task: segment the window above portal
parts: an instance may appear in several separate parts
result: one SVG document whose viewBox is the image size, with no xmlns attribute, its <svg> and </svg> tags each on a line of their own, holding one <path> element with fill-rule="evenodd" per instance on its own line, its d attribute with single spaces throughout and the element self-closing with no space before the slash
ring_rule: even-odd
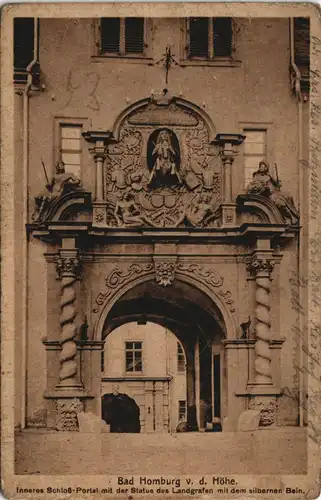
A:
<svg viewBox="0 0 321 500">
<path fill-rule="evenodd" d="M 181 65 L 209 65 L 232 66 L 239 66 L 241 62 L 236 60 L 235 47 L 236 46 L 235 39 L 236 34 L 235 23 L 232 18 L 226 17 L 215 17 L 211 18 L 205 17 L 192 17 L 184 20 L 184 46 L 185 48 Z"/>
<path fill-rule="evenodd" d="M 227 17 L 219 18 L 193 17 L 188 19 L 188 54 L 189 58 L 193 58 L 212 59 L 216 57 L 232 57 L 232 19 Z"/>
<path fill-rule="evenodd" d="M 109 17 L 111 18 L 100 18 L 99 35 L 99 42 L 97 39 L 97 44 L 99 48 L 99 53 L 96 55 L 111 57 L 144 58 L 148 56 L 148 40 L 149 24 L 147 19 L 140 17 L 116 18 Z"/>
</svg>

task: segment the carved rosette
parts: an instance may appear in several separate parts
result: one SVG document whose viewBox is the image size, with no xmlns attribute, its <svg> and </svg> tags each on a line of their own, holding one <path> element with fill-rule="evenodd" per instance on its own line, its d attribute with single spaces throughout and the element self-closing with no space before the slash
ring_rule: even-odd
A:
<svg viewBox="0 0 321 500">
<path fill-rule="evenodd" d="M 77 414 L 84 411 L 84 406 L 82 401 L 77 398 L 71 399 L 58 399 L 56 402 L 56 429 L 60 431 L 78 431 L 78 423 Z"/>
<path fill-rule="evenodd" d="M 175 275 L 176 263 L 176 259 L 172 259 L 168 260 L 158 259 L 154 257 L 155 272 L 156 282 L 160 285 L 165 287 L 169 285 L 174 281 Z"/>
<path fill-rule="evenodd" d="M 247 268 L 251 275 L 255 275 L 256 285 L 256 289 L 255 293 L 256 305 L 255 313 L 256 323 L 255 329 L 256 333 L 255 354 L 256 355 L 255 362 L 255 383 L 260 384 L 272 384 L 271 358 L 270 343 L 270 331 L 271 323 L 269 298 L 271 287 L 271 273 L 275 265 L 275 261 L 270 259 L 262 259 L 256 257 L 248 262 Z"/>
<path fill-rule="evenodd" d="M 56 262 L 56 268 L 58 275 L 61 280 L 60 318 L 61 335 L 60 339 L 61 345 L 60 361 L 59 386 L 65 388 L 72 387 L 80 385 L 76 378 L 77 376 L 77 364 L 75 360 L 77 353 L 77 347 L 75 341 L 77 333 L 77 328 L 75 323 L 76 315 L 76 306 L 75 308 L 76 295 L 75 286 L 80 269 L 80 262 L 76 251 L 66 255 L 66 251 L 62 251 Z"/>
<path fill-rule="evenodd" d="M 256 396 L 251 398 L 249 404 L 249 409 L 254 410 L 259 410 L 261 414 L 259 425 L 263 427 L 273 426 L 277 424 L 278 416 L 278 402 L 276 398 L 270 398 L 266 396 Z"/>
</svg>

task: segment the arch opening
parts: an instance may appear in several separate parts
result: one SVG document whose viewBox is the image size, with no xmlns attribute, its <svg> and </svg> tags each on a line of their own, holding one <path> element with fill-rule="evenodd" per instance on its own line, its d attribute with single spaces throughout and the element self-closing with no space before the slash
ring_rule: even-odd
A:
<svg viewBox="0 0 321 500">
<path fill-rule="evenodd" d="M 204 293 L 188 284 L 177 280 L 169 287 L 160 287 L 155 281 L 147 281 L 132 288 L 123 294 L 110 309 L 105 321 L 101 337 L 105 342 L 103 353 L 104 359 L 102 378 L 102 394 L 111 393 L 113 389 L 122 394 L 126 394 L 135 400 L 139 408 L 141 432 L 176 432 L 206 430 L 221 430 L 220 421 L 224 412 L 222 394 L 224 383 L 222 374 L 223 370 L 222 340 L 226 335 L 225 324 L 220 310 Z"/>
</svg>

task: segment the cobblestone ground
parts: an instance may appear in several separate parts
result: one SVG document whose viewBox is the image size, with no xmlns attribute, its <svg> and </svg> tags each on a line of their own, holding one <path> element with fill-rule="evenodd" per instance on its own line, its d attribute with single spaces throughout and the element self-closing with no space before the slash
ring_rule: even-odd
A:
<svg viewBox="0 0 321 500">
<path fill-rule="evenodd" d="M 165 434 L 105 434 L 97 435 L 88 433 L 54 432 L 46 432 L 42 430 L 28 430 L 17 432 L 15 442 L 15 474 L 139 474 L 143 472 L 147 474 L 212 474 L 214 470 L 216 474 L 305 474 L 307 469 L 307 445 L 305 429 L 293 428 L 282 429 L 242 433 L 227 432 L 223 433 L 192 433 L 175 435 Z"/>
</svg>

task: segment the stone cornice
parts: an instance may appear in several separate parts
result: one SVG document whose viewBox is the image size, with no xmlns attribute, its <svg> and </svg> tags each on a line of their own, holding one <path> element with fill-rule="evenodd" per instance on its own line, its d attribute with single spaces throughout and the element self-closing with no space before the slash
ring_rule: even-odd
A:
<svg viewBox="0 0 321 500">
<path fill-rule="evenodd" d="M 119 382 L 123 381 L 128 382 L 148 382 L 146 381 L 157 382 L 168 381 L 172 380 L 172 376 L 155 377 L 149 376 L 135 376 L 125 375 L 127 376 L 113 377 L 103 377 L 101 378 L 102 382 Z"/>
<path fill-rule="evenodd" d="M 256 339 L 226 339 L 222 341 L 223 344 L 226 349 L 254 349 L 256 341 Z M 286 340 L 285 338 L 275 338 L 270 340 L 270 347 L 274 349 L 281 349 L 283 344 Z"/>
<path fill-rule="evenodd" d="M 104 344 L 104 342 L 103 341 L 91 340 L 87 340 L 85 341 L 81 340 L 77 340 L 75 341 L 78 350 L 101 350 Z M 61 344 L 59 340 L 42 340 L 42 343 L 46 346 L 46 350 L 60 350 L 61 348 Z"/>
<path fill-rule="evenodd" d="M 146 229 L 140 228 L 128 228 L 124 229 L 112 228 L 92 228 L 91 222 L 75 222 L 51 221 L 45 223 L 40 226 L 30 225 L 27 226 L 29 232 L 32 232 L 34 237 L 47 241 L 55 242 L 59 240 L 64 233 L 70 233 L 99 241 L 101 238 L 106 243 L 116 242 L 121 243 L 150 243 L 166 241 L 175 242 L 180 244 L 203 243 L 232 244 L 236 245 L 243 244 L 254 237 L 268 237 L 272 240 L 275 238 L 281 242 L 294 237 L 300 228 L 296 227 L 290 227 L 285 224 L 267 224 L 245 223 L 237 227 L 201 229 L 193 228 L 169 228 L 165 229 L 153 228 Z"/>
</svg>

